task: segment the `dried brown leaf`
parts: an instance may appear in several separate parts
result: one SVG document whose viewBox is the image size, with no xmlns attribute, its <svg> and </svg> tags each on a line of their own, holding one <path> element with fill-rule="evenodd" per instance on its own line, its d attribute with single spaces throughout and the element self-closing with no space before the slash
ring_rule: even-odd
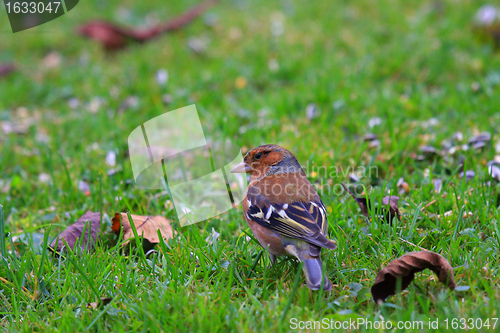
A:
<svg viewBox="0 0 500 333">
<path fill-rule="evenodd" d="M 364 215 L 369 218 L 369 200 L 368 200 L 365 198 L 359 198 L 354 195 L 342 182 L 341 184 L 346 191 L 347 192 L 352 196 L 361 209 L 363 215 Z"/>
<path fill-rule="evenodd" d="M 399 196 L 387 196 L 382 199 L 382 204 L 385 206 L 389 206 L 389 212 L 387 213 L 386 209 L 381 209 L 381 216 L 379 216 L 382 220 L 391 223 L 395 216 L 399 220 L 401 219 L 401 215 L 399 211 L 398 206 Z M 370 200 L 362 197 L 361 198 L 357 197 L 342 183 L 341 184 L 344 188 L 354 199 L 360 208 L 361 208 L 362 214 L 368 218 L 370 218 L 369 210 L 371 206 Z"/>
<path fill-rule="evenodd" d="M 118 26 L 112 23 L 101 21 L 92 21 L 80 27 L 78 31 L 80 34 L 101 43 L 106 50 L 111 51 L 122 49 L 131 41 L 142 43 L 155 37 L 165 32 L 178 30 L 192 21 L 219 0 L 205 0 L 205 1 L 193 7 L 183 14 L 165 23 L 160 24 L 146 30 Z"/>
<path fill-rule="evenodd" d="M 392 221 L 395 216 L 399 220 L 401 219 L 401 215 L 399 211 L 398 206 L 399 197 L 397 196 L 387 196 L 382 199 L 382 204 L 385 206 L 389 205 L 389 213 L 387 214 L 383 211 L 383 215 L 389 223 L 392 222 Z"/>
<path fill-rule="evenodd" d="M 149 216 L 131 215 L 135 227 L 139 236 L 141 235 L 151 243 L 155 244 L 159 243 L 159 238 L 157 232 L 159 229 L 164 241 L 173 238 L 173 231 L 169 220 L 162 216 Z M 112 220 L 112 229 L 115 233 L 119 233 L 121 228 L 123 228 L 124 235 L 122 239 L 127 240 L 134 237 L 134 236 L 127 213 L 116 213 Z"/>
<path fill-rule="evenodd" d="M 396 294 L 397 282 L 401 278 L 401 290 L 405 290 L 414 278 L 414 274 L 427 268 L 435 272 L 441 282 L 453 290 L 456 286 L 453 275 L 453 269 L 447 260 L 439 254 L 427 251 L 420 251 L 406 254 L 399 258 L 391 262 L 378 273 L 371 291 L 373 298 L 376 303 L 384 302 L 387 297 Z"/>
<path fill-rule="evenodd" d="M 100 228 L 100 213 L 95 213 L 91 211 L 88 211 L 74 223 L 69 226 L 57 237 L 53 240 L 48 249 L 53 252 L 60 252 L 64 245 L 65 245 L 63 239 L 73 251 L 77 243 L 81 249 L 90 249 L 93 247 L 99 236 Z M 83 234 L 84 228 L 85 230 L 85 234 Z"/>
<path fill-rule="evenodd" d="M 112 298 L 110 297 L 100 297 L 99 301 L 95 302 L 88 303 L 87 307 L 91 309 L 95 310 L 102 307 L 107 305 L 108 304 L 112 301 Z"/>
</svg>

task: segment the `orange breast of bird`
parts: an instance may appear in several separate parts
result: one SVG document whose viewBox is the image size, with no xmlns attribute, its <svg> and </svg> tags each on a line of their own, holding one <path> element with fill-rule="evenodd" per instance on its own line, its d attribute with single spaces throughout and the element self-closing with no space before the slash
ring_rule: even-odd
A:
<svg viewBox="0 0 500 333">
<path fill-rule="evenodd" d="M 308 180 L 303 172 L 299 173 L 293 173 L 270 175 L 259 180 L 251 182 L 245 193 L 244 199 L 242 203 L 244 210 L 244 217 L 253 233 L 261 245 L 271 253 L 278 256 L 287 254 L 283 242 L 283 236 L 278 232 L 270 229 L 259 224 L 248 218 L 247 214 L 250 204 L 247 198 L 248 188 L 255 187 L 259 190 L 259 194 L 268 198 L 271 203 L 280 204 L 286 203 L 301 202 L 318 201 L 319 197 L 314 188 Z"/>
</svg>

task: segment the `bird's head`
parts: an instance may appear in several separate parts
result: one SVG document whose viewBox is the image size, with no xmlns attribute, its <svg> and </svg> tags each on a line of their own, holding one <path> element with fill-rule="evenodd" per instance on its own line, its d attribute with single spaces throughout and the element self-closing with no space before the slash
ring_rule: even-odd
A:
<svg viewBox="0 0 500 333">
<path fill-rule="evenodd" d="M 298 172 L 302 170 L 300 165 L 294 155 L 283 147 L 276 145 L 263 145 L 249 151 L 245 156 L 243 161 L 234 167 L 230 172 L 233 173 L 251 173 L 252 178 L 266 176 L 273 174 L 280 174 L 294 172 Z"/>
</svg>

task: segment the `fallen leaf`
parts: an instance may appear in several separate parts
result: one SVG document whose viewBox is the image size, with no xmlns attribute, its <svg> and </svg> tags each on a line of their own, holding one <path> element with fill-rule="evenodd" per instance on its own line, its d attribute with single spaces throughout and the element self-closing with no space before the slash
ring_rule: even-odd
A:
<svg viewBox="0 0 500 333">
<path fill-rule="evenodd" d="M 162 216 L 149 216 L 131 215 L 135 227 L 139 236 L 142 236 L 151 243 L 155 244 L 159 243 L 159 238 L 157 232 L 159 229 L 164 241 L 173 238 L 173 231 L 169 220 Z M 127 240 L 134 237 L 134 235 L 127 213 L 116 213 L 112 220 L 112 229 L 115 233 L 119 233 L 122 227 L 124 235 L 122 239 Z"/>
<path fill-rule="evenodd" d="M 475 150 L 480 150 L 485 147 L 486 147 L 487 143 L 486 141 L 480 141 L 472 145 L 472 148 Z"/>
<path fill-rule="evenodd" d="M 393 217 L 397 217 L 398 220 L 402 219 L 401 218 L 398 206 L 399 197 L 397 196 L 387 196 L 383 198 L 382 199 L 382 204 L 385 206 L 389 205 L 389 215 L 387 216 L 388 220 L 388 222 L 392 222 Z M 384 214 L 383 212 L 383 216 L 386 216 L 385 212 Z"/>
<path fill-rule="evenodd" d="M 69 226 L 58 236 L 53 240 L 48 249 L 53 252 L 60 252 L 65 245 L 63 240 L 65 240 L 69 247 L 74 250 L 77 243 L 82 250 L 87 249 L 91 249 L 99 236 L 100 228 L 100 213 L 95 213 L 91 211 L 88 211 L 74 223 Z M 86 231 L 81 240 L 84 229 Z"/>
<path fill-rule="evenodd" d="M 474 171 L 472 170 L 468 170 L 464 172 L 466 173 L 462 172 L 464 171 L 460 172 L 459 177 L 461 179 L 463 179 L 465 174 L 465 181 L 467 182 L 473 179 L 476 175 Z"/>
<path fill-rule="evenodd" d="M 363 215 L 364 215 L 368 218 L 370 218 L 369 209 L 369 201 L 365 198 L 359 198 L 354 195 L 342 182 L 341 184 L 346 191 L 352 196 L 361 209 Z"/>
<path fill-rule="evenodd" d="M 435 272 L 441 282 L 453 290 L 456 286 L 453 275 L 453 269 L 447 260 L 439 254 L 426 251 L 420 251 L 406 254 L 399 258 L 392 261 L 377 274 L 374 284 L 371 289 L 372 296 L 376 303 L 383 303 L 387 297 L 396 294 L 397 281 L 401 279 L 401 290 L 405 290 L 414 278 L 414 274 L 427 268 Z"/>
<path fill-rule="evenodd" d="M 477 135 L 476 135 L 469 139 L 469 143 L 468 141 L 469 146 L 474 146 L 472 145 L 482 142 L 488 143 L 491 139 L 491 133 L 489 132 L 482 132 Z"/>
<path fill-rule="evenodd" d="M 112 301 L 112 298 L 110 297 L 100 297 L 99 301 L 97 302 L 92 302 L 87 305 L 88 308 L 95 310 L 108 304 Z"/>
<path fill-rule="evenodd" d="M 131 42 L 135 42 L 142 43 L 151 39 L 165 32 L 178 30 L 193 20 L 204 12 L 219 0 L 207 0 L 202 3 L 195 6 L 182 15 L 162 24 L 159 24 L 147 30 L 143 30 L 118 26 L 114 24 L 102 21 L 91 21 L 80 27 L 78 31 L 81 35 L 97 41 L 108 51 L 113 51 L 121 49 Z"/>
<path fill-rule="evenodd" d="M 381 208 L 381 216 L 377 216 L 382 220 L 387 222 L 392 223 L 393 218 L 395 217 L 399 220 L 401 219 L 401 215 L 399 211 L 398 206 L 399 196 L 387 196 L 382 199 L 382 204 L 385 206 L 389 206 L 389 213 L 387 213 L 386 209 Z M 369 210 L 371 206 L 370 200 L 363 197 L 359 198 L 354 195 L 342 182 L 341 184 L 344 188 L 354 199 L 358 205 L 361 209 L 363 215 L 370 219 L 370 215 Z"/>
</svg>

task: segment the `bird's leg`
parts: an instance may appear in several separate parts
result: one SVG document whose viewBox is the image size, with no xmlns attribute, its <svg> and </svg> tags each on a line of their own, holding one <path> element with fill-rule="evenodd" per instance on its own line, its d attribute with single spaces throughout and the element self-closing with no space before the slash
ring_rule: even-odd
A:
<svg viewBox="0 0 500 333">
<path fill-rule="evenodd" d="M 272 265 L 271 266 L 271 267 L 275 265 L 274 264 L 276 263 L 276 256 L 270 253 L 269 253 Z"/>
</svg>

